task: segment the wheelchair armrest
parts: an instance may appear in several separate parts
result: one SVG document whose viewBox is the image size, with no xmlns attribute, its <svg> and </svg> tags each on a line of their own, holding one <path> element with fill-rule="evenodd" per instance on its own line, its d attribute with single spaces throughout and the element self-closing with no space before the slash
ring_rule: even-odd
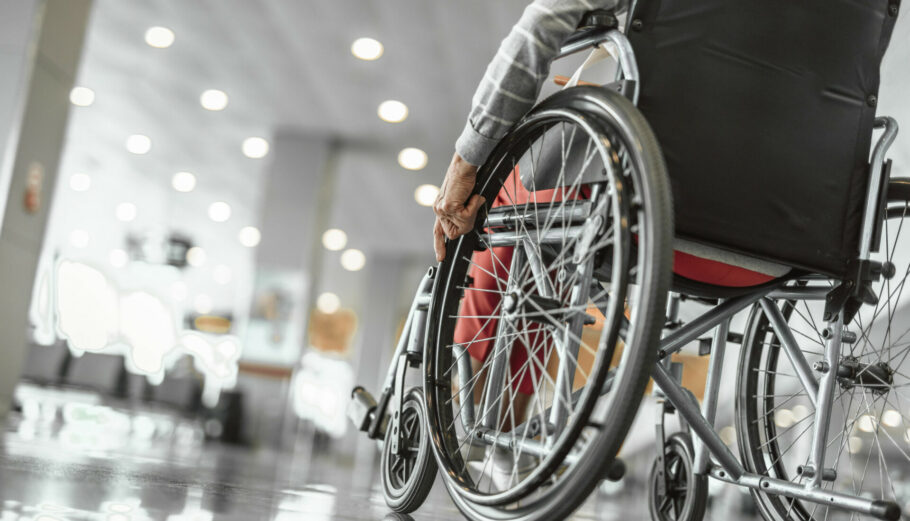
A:
<svg viewBox="0 0 910 521">
<path fill-rule="evenodd" d="M 613 10 L 603 9 L 599 9 L 585 13 L 577 28 L 579 31 L 596 27 L 612 29 L 618 27 L 618 20 L 615 15 Z"/>
<path fill-rule="evenodd" d="M 618 28 L 619 23 L 613 10 L 601 9 L 587 12 L 583 17 L 576 31 L 564 41 L 557 59 L 589 48 L 605 40 L 605 35 L 610 31 Z"/>
</svg>

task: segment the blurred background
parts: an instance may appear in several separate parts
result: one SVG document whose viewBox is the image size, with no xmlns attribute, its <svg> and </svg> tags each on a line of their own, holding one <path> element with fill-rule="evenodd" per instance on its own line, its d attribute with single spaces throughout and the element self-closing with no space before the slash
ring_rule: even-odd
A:
<svg viewBox="0 0 910 521">
<path fill-rule="evenodd" d="M 432 261 L 430 208 L 484 68 L 528 1 L 437 0 L 337 1 L 297 0 L 14 0 L 0 4 L 0 302 L 0 414 L 5 420 L 0 465 L 0 520 L 51 520 L 383 519 L 389 514 L 376 487 L 376 447 L 350 429 L 344 411 L 355 382 L 377 392 L 417 283 Z M 624 452 L 631 469 L 623 483 L 603 485 L 578 515 L 578 519 L 649 518 L 641 498 L 653 455 L 655 402 L 648 398 Z M 899 21 L 883 70 L 880 112 L 910 122 L 907 87 L 910 31 Z M 747 494 L 720 486 L 712 490 L 710 517 L 755 515 Z M 460 518 L 439 486 L 415 519 Z M 687 382 L 700 395 L 708 359 L 684 354 Z M 892 149 L 895 171 L 910 164 L 910 145 L 906 131 Z M 569 74 L 583 57 L 558 63 L 553 73 Z M 721 404 L 720 421 L 730 425 L 732 409 Z"/>
</svg>

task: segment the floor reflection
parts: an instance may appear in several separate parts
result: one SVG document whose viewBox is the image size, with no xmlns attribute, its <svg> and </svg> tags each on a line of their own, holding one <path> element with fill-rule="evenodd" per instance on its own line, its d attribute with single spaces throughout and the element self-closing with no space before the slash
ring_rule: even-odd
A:
<svg viewBox="0 0 910 521">
<path fill-rule="evenodd" d="M 76 421 L 64 426 L 45 415 L 17 414 L 7 423 L 0 454 L 0 521 L 209 521 L 222 520 L 315 521 L 362 520 L 419 521 L 463 520 L 438 481 L 427 503 L 412 517 L 389 512 L 383 501 L 376 474 L 359 476 L 351 457 L 341 457 L 331 450 L 314 450 L 312 444 L 288 452 L 206 443 L 197 434 L 176 434 L 183 419 L 172 418 L 174 436 L 150 438 L 143 433 L 143 424 L 161 419 L 148 416 L 129 429 L 123 426 L 128 419 L 109 411 L 83 409 L 76 417 Z M 644 483 L 631 472 L 626 483 L 602 486 L 572 519 L 633 521 L 649 519 L 644 499 Z M 110 440 L 105 438 L 129 436 L 131 432 L 139 432 L 139 440 Z"/>
</svg>

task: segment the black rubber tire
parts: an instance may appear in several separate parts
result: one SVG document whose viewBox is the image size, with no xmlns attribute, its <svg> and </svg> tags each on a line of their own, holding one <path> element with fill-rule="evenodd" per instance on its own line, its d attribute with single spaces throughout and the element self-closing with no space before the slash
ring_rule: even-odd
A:
<svg viewBox="0 0 910 521">
<path fill-rule="evenodd" d="M 669 516 L 662 512 L 659 503 L 663 500 L 657 496 L 657 484 L 660 477 L 657 458 L 652 466 L 648 481 L 648 507 L 652 521 L 701 521 L 704 517 L 707 505 L 708 489 L 707 475 L 694 475 L 694 452 L 690 436 L 682 432 L 671 435 L 667 440 L 664 449 L 664 458 L 670 458 L 670 464 L 679 464 L 678 471 L 685 473 L 685 488 L 681 505 L 678 512 L 674 512 L 675 517 Z"/>
<path fill-rule="evenodd" d="M 399 479 L 389 474 L 390 462 L 392 457 L 390 440 L 393 433 L 391 427 L 387 429 L 381 452 L 380 474 L 384 498 L 388 507 L 401 514 L 408 514 L 418 509 L 425 501 L 433 485 L 437 471 L 437 463 L 431 453 L 431 445 L 427 436 L 425 406 L 422 390 L 413 387 L 407 392 L 402 405 L 402 417 L 415 417 L 419 428 L 416 451 L 416 460 L 404 483 L 396 483 Z"/>
<path fill-rule="evenodd" d="M 553 521 L 567 518 L 586 500 L 614 460 L 635 417 L 657 355 L 658 345 L 665 318 L 665 307 L 671 276 L 673 225 L 672 199 L 666 168 L 658 142 L 645 118 L 628 99 L 609 89 L 585 86 L 568 89 L 555 94 L 537 106 L 510 133 L 517 132 L 526 121 L 542 111 L 553 109 L 575 110 L 589 120 L 610 128 L 619 135 L 633 154 L 636 165 L 635 189 L 646 217 L 640 224 L 643 232 L 637 246 L 638 266 L 642 273 L 641 300 L 650 304 L 642 307 L 634 325 L 634 336 L 637 340 L 636 349 L 629 349 L 626 372 L 609 394 L 615 393 L 607 423 L 579 461 L 562 473 L 558 484 L 552 485 L 545 495 L 534 500 L 504 507 L 481 505 L 463 497 L 462 490 L 452 479 L 443 479 L 449 493 L 459 510 L 469 519 L 476 521 Z M 470 236 L 447 243 L 447 254 L 437 273 L 430 312 L 425 359 L 425 391 L 430 394 L 438 377 L 434 371 L 440 324 L 449 272 L 460 244 Z M 478 178 L 492 170 L 490 163 L 503 156 L 512 144 L 508 134 L 491 155 Z M 434 449 L 440 468 L 444 468 L 441 452 L 444 436 L 434 432 L 431 425 Z M 428 415 L 435 422 L 433 397 L 427 393 Z M 492 201 L 496 193 L 485 193 L 486 201 Z"/>
</svg>

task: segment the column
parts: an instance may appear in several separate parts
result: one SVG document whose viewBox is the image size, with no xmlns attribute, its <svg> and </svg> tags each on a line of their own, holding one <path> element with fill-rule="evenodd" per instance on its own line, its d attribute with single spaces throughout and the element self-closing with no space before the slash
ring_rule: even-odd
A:
<svg viewBox="0 0 910 521">
<path fill-rule="evenodd" d="M 259 226 L 262 238 L 256 252 L 256 275 L 251 314 L 244 343 L 238 387 L 244 394 L 245 427 L 247 436 L 273 446 L 288 442 L 297 423 L 289 402 L 291 377 L 300 357 L 306 330 L 306 314 L 312 299 L 310 287 L 319 270 L 319 233 L 331 203 L 332 171 L 338 148 L 336 143 L 327 137 L 289 131 L 276 133 L 272 140 L 272 161 L 265 181 L 260 213 Z M 272 308 L 263 310 L 263 298 Z"/>
<path fill-rule="evenodd" d="M 6 89 L 13 85 L 25 86 L 21 94 L 2 101 L 3 117 L 10 116 L 12 124 L 0 130 L 5 138 L 0 174 L 0 200 L 4 201 L 0 239 L 0 327 L 3 335 L 0 350 L 0 418 L 8 411 L 27 348 L 27 317 L 37 264 L 43 240 L 65 134 L 69 108 L 69 93 L 74 83 L 92 0 L 6 1 L 0 11 L 0 33 L 4 54 L 0 63 L 3 73 L 2 88 Z"/>
</svg>

